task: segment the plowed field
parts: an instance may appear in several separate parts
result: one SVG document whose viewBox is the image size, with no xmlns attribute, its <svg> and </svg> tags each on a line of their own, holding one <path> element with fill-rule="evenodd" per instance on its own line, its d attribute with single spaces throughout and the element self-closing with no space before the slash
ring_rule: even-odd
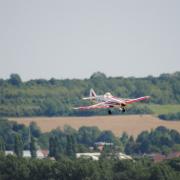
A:
<svg viewBox="0 0 180 180">
<path fill-rule="evenodd" d="M 141 132 L 144 130 L 150 130 L 155 128 L 159 126 L 164 126 L 171 129 L 175 129 L 179 131 L 180 133 L 180 121 L 173 122 L 171 121 L 164 121 L 150 115 L 127 115 L 121 116 L 123 115 L 119 116 L 104 116 L 82 117 L 41 117 L 25 118 L 27 117 L 19 118 L 10 118 L 10 120 L 14 120 L 18 122 L 18 123 L 22 123 L 26 125 L 33 121 L 36 122 L 43 132 L 47 132 L 58 127 L 62 128 L 63 130 L 64 125 L 69 125 L 74 128 L 77 129 L 81 127 L 82 126 L 96 126 L 100 128 L 102 130 L 111 130 L 116 136 L 120 136 L 123 131 L 127 132 L 130 135 L 134 135 L 135 137 Z"/>
</svg>

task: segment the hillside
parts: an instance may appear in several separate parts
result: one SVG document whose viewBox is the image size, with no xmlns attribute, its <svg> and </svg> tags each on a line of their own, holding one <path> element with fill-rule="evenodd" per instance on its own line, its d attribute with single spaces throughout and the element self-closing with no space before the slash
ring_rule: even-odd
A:
<svg viewBox="0 0 180 180">
<path fill-rule="evenodd" d="M 161 120 L 153 116 L 149 115 L 125 115 L 123 116 L 104 116 L 82 117 L 47 117 L 25 118 L 10 118 L 10 120 L 16 121 L 23 124 L 28 125 L 33 121 L 37 123 L 37 124 L 43 132 L 48 132 L 55 128 L 59 127 L 63 130 L 64 125 L 69 125 L 74 128 L 78 129 L 82 126 L 97 126 L 99 129 L 104 130 L 111 130 L 115 135 L 119 137 L 123 132 L 127 132 L 130 135 L 136 136 L 145 130 L 149 130 L 154 129 L 159 126 L 164 126 L 170 129 L 174 129 L 180 132 L 180 121 L 178 122 L 169 122 Z"/>
<path fill-rule="evenodd" d="M 98 94 L 102 94 L 108 91 L 110 91 L 113 95 L 126 98 L 126 97 L 133 98 L 150 94 L 151 98 L 148 102 L 152 106 L 141 104 L 128 109 L 127 113 L 132 114 L 149 114 L 153 113 L 157 114 L 157 107 L 153 105 L 175 105 L 178 112 L 180 101 L 180 71 L 172 74 L 163 74 L 158 77 L 154 77 L 150 76 L 142 78 L 128 77 L 130 78 L 118 77 L 106 77 L 104 73 L 96 72 L 88 79 L 81 80 L 77 79 L 72 79 L 58 80 L 53 78 L 49 80 L 40 79 L 23 82 L 22 81 L 20 76 L 16 74 L 12 74 L 8 80 L 0 79 L 0 88 L 1 92 L 0 101 L 0 116 L 18 117 L 23 116 L 74 116 L 103 115 L 107 114 L 107 111 L 88 111 L 84 112 L 78 111 L 74 111 L 72 107 L 89 104 L 81 99 L 84 96 L 89 96 L 89 88 L 94 88 Z M 114 111 L 113 114 L 119 114 L 119 111 Z M 165 112 L 162 108 L 161 112 Z M 166 110 L 167 107 L 163 106 Z"/>
</svg>

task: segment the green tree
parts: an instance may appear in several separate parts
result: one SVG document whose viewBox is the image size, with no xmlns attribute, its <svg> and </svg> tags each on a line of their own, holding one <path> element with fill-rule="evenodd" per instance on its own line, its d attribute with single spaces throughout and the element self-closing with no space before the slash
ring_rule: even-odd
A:
<svg viewBox="0 0 180 180">
<path fill-rule="evenodd" d="M 129 137 L 127 133 L 125 132 L 124 131 L 121 137 L 120 136 L 120 140 L 124 146 L 125 144 L 126 146 L 126 144 L 128 141 Z"/>
<path fill-rule="evenodd" d="M 31 156 L 32 158 L 36 158 L 37 157 L 36 150 L 37 152 L 36 142 L 34 137 L 31 137 L 30 148 Z"/>
<path fill-rule="evenodd" d="M 30 130 L 31 137 L 32 136 L 38 138 L 41 134 L 41 130 L 40 129 L 35 122 L 31 122 L 29 126 Z"/>
<path fill-rule="evenodd" d="M 112 131 L 107 130 L 102 132 L 101 133 L 97 139 L 97 141 L 110 142 L 114 143 L 116 140 L 116 139 L 113 133 L 112 132 Z"/>
<path fill-rule="evenodd" d="M 75 148 L 75 141 L 72 135 L 67 135 L 67 141 L 66 150 L 66 154 L 70 157 L 74 158 L 75 156 L 76 151 Z"/>
<path fill-rule="evenodd" d="M 54 137 L 50 137 L 49 140 L 49 156 L 52 157 L 56 158 L 57 159 L 60 155 L 64 153 L 63 150 L 62 145 L 60 141 L 61 138 L 56 136 Z"/>
<path fill-rule="evenodd" d="M 159 164 L 155 165 L 154 167 L 152 167 L 151 171 L 151 175 L 149 179 L 150 180 L 178 180 L 176 175 L 174 171 L 167 165 L 163 164 Z"/>
<path fill-rule="evenodd" d="M 91 79 L 98 78 L 102 79 L 107 77 L 106 76 L 104 73 L 98 71 L 98 72 L 93 73 L 90 78 Z"/>
<path fill-rule="evenodd" d="M 136 152 L 136 144 L 134 139 L 133 136 L 130 136 L 129 140 L 125 147 L 125 153 L 128 154 L 134 154 L 132 153 Z"/>
<path fill-rule="evenodd" d="M 17 74 L 11 74 L 10 77 L 9 81 L 12 85 L 19 86 L 23 83 L 22 82 L 20 76 Z"/>
<path fill-rule="evenodd" d="M 98 127 L 88 127 L 82 126 L 84 127 L 80 127 L 78 133 L 78 141 L 83 144 L 85 144 L 89 146 L 92 146 L 95 142 L 97 138 L 98 138 L 100 134 L 100 129 L 99 131 Z"/>
<path fill-rule="evenodd" d="M 43 110 L 45 115 L 48 116 L 52 116 L 57 115 L 58 111 L 58 106 L 59 108 L 58 102 L 57 104 L 56 100 L 50 99 L 48 98 L 45 102 L 45 104 L 43 104 Z"/>
<path fill-rule="evenodd" d="M 137 138 L 136 141 L 139 145 L 139 147 L 138 147 L 140 152 L 143 153 L 149 153 L 150 149 L 149 150 L 151 142 L 150 140 L 149 142 L 149 132 L 148 131 L 144 131 L 140 133 Z"/>
<path fill-rule="evenodd" d="M 50 137 L 49 140 L 49 157 L 53 157 L 54 155 L 53 150 L 54 152 L 53 147 L 53 137 Z"/>
<path fill-rule="evenodd" d="M 22 157 L 23 155 L 23 143 L 20 135 L 18 134 L 15 135 L 14 148 L 14 152 L 18 157 Z"/>
<path fill-rule="evenodd" d="M 55 138 L 54 137 L 50 137 L 49 140 L 49 156 L 51 157 L 55 157 Z"/>
<path fill-rule="evenodd" d="M 5 150 L 5 145 L 4 141 L 2 137 L 0 137 L 0 152 L 4 152 Z"/>
</svg>

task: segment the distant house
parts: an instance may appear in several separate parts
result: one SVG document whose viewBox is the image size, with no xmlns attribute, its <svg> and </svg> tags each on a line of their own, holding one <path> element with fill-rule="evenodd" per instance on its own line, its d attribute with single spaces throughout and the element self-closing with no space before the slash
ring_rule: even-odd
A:
<svg viewBox="0 0 180 180">
<path fill-rule="evenodd" d="M 44 159 L 45 157 L 41 150 L 37 150 L 36 154 L 38 159 Z"/>
<path fill-rule="evenodd" d="M 94 144 L 101 153 L 102 151 L 105 145 L 106 146 L 113 146 L 113 143 L 103 142 L 98 142 L 94 143 Z"/>
<path fill-rule="evenodd" d="M 99 158 L 101 154 L 102 153 L 96 152 L 98 153 L 76 153 L 76 157 L 78 158 L 82 157 L 83 158 L 87 158 L 85 159 L 92 158 L 94 160 L 99 160 Z"/>
<path fill-rule="evenodd" d="M 48 155 L 48 150 L 37 150 L 36 153 L 38 159 L 43 159 L 47 157 Z M 31 158 L 31 152 L 28 150 L 24 150 L 23 153 L 23 157 L 27 158 Z M 14 155 L 14 152 L 12 151 L 5 151 L 5 155 Z"/>
<path fill-rule="evenodd" d="M 160 162 L 166 159 L 166 156 L 159 153 L 155 153 L 148 156 L 151 158 L 152 158 L 152 160 L 156 163 Z"/>
<path fill-rule="evenodd" d="M 5 151 L 5 155 L 13 155 L 14 153 L 14 152 L 10 150 L 6 150 L 8 151 Z"/>
<path fill-rule="evenodd" d="M 46 149 L 42 149 L 39 151 L 41 151 L 45 159 L 46 158 L 47 158 L 49 154 L 49 151 Z"/>
<path fill-rule="evenodd" d="M 27 158 L 31 158 L 31 154 L 29 150 L 24 150 L 23 153 L 23 157 Z"/>
<path fill-rule="evenodd" d="M 171 159 L 180 157 L 180 152 L 172 152 L 167 155 L 167 159 Z"/>
<path fill-rule="evenodd" d="M 180 152 L 172 152 L 167 155 L 164 155 L 159 153 L 155 153 L 150 155 L 147 155 L 156 163 L 160 162 L 164 160 L 176 158 L 180 157 Z"/>
<path fill-rule="evenodd" d="M 128 160 L 126 159 L 132 160 L 134 159 L 130 156 L 120 152 L 118 155 L 119 155 L 119 159 L 121 160 L 125 159 Z"/>
</svg>

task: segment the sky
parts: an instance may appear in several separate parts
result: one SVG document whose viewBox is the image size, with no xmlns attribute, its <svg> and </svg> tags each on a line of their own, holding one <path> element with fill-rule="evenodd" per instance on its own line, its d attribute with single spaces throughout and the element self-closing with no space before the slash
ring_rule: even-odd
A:
<svg viewBox="0 0 180 180">
<path fill-rule="evenodd" d="M 104 73 L 108 76 L 114 77 L 121 76 L 127 77 L 131 76 L 140 77 L 144 77 L 150 75 L 157 76 L 163 73 L 172 73 L 180 70 L 180 0 L 0 0 L 0 78 L 8 79 L 11 73 L 18 73 L 23 80 L 35 79 L 40 78 L 49 79 L 53 77 L 59 79 L 69 78 L 70 79 L 77 78 L 81 79 L 88 78 L 95 72 L 99 71 Z"/>
</svg>

